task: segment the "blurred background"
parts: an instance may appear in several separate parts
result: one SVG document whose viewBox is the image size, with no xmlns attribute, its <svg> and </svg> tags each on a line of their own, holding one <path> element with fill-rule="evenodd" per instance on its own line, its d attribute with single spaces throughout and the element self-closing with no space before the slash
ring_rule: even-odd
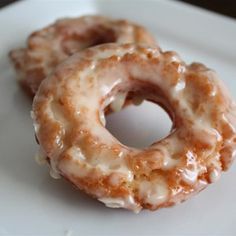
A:
<svg viewBox="0 0 236 236">
<path fill-rule="evenodd" d="M 177 1 L 186 2 L 186 3 L 201 7 L 212 11 L 217 12 L 224 15 L 231 17 L 236 18 L 236 1 L 234 0 L 174 0 Z M 0 0 L 0 8 L 17 1 L 21 1 L 19 0 Z"/>
</svg>

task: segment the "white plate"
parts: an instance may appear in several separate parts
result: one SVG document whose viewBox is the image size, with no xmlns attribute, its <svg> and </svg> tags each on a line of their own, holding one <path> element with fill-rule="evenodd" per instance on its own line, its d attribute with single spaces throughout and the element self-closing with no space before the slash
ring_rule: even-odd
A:
<svg viewBox="0 0 236 236">
<path fill-rule="evenodd" d="M 190 200 L 173 208 L 165 209 L 155 212 L 144 211 L 137 215 L 127 211 L 110 209 L 106 208 L 100 203 L 75 190 L 67 183 L 50 178 L 46 167 L 39 167 L 35 162 L 33 157 L 37 147 L 35 143 L 31 119 L 29 115 L 31 101 L 20 90 L 15 81 L 15 76 L 7 58 L 7 54 L 10 49 L 23 45 L 28 34 L 34 30 L 46 25 L 59 17 L 68 16 L 76 16 L 91 13 L 98 13 L 119 18 L 124 17 L 139 22 L 148 28 L 156 37 L 164 49 L 176 49 L 187 62 L 195 60 L 206 63 L 210 67 L 215 68 L 222 79 L 228 86 L 235 99 L 236 91 L 236 24 L 234 20 L 176 2 L 168 1 L 112 1 L 79 0 L 75 1 L 24 1 L 0 10 L 0 151 L 0 235 L 65 235 L 69 232 L 73 235 L 236 235 L 236 162 L 229 172 L 225 173 L 219 182 L 210 186 L 204 191 Z M 113 120 L 124 120 L 113 127 L 123 131 L 117 134 L 124 137 L 133 132 L 134 144 L 146 140 L 144 136 L 138 136 L 147 130 L 150 134 L 150 140 L 166 133 L 169 123 L 165 121 L 166 115 L 158 116 L 159 110 L 150 106 L 144 106 L 134 111 L 138 115 L 132 116 L 133 111 L 128 110 L 116 116 Z M 130 129 L 125 122 L 131 125 L 134 118 L 136 121 Z M 152 118 L 153 111 L 156 119 Z"/>
</svg>

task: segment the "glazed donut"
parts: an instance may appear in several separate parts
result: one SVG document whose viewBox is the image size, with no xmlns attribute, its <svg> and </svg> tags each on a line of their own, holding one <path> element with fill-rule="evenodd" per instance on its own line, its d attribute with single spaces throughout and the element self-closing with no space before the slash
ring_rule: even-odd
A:
<svg viewBox="0 0 236 236">
<path fill-rule="evenodd" d="M 231 163 L 236 149 L 236 107 L 222 84 L 217 78 L 216 73 L 201 64 L 195 63 L 187 66 L 175 52 L 162 52 L 158 49 L 132 44 L 119 45 L 115 44 L 103 44 L 83 51 L 72 56 L 58 67 L 42 84 L 34 99 L 32 114 L 36 135 L 41 148 L 42 155 L 47 159 L 54 173 L 64 177 L 76 186 L 105 204 L 109 207 L 130 209 L 137 212 L 144 207 L 153 210 L 163 207 L 167 207 L 183 201 L 203 189 L 210 183 L 214 182 L 220 177 L 222 170 L 227 170 Z M 121 108 L 124 101 L 130 98 L 134 100 L 138 98 L 144 98 L 162 106 L 168 113 L 172 120 L 173 126 L 170 135 L 142 150 L 123 145 L 105 128 L 104 109 L 108 106 Z"/>
<path fill-rule="evenodd" d="M 57 65 L 69 56 L 78 51 L 94 45 L 111 42 L 124 43 L 136 43 L 152 45 L 156 44 L 154 39 L 146 29 L 141 26 L 132 23 L 126 20 L 115 20 L 99 16 L 85 16 L 77 18 L 67 18 L 58 20 L 53 24 L 47 27 L 33 33 L 28 37 L 27 48 L 14 50 L 10 52 L 9 56 L 15 67 L 20 83 L 27 92 L 33 96 L 37 90 L 42 80 L 49 75 L 56 65 Z"/>
</svg>

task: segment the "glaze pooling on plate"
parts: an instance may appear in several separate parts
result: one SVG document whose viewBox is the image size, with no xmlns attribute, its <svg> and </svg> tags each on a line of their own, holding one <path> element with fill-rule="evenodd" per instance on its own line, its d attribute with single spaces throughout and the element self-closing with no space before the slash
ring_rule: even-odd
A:
<svg viewBox="0 0 236 236">
<path fill-rule="evenodd" d="M 27 41 L 27 47 L 10 51 L 10 57 L 16 70 L 20 84 L 31 94 L 35 94 L 42 80 L 49 75 L 56 66 L 74 53 L 91 46 L 109 42 L 126 43 L 136 43 L 152 45 L 157 45 L 153 37 L 144 27 L 125 20 L 116 20 L 100 16 L 81 16 L 83 17 L 59 19 L 53 24 L 31 34 Z"/>
<path fill-rule="evenodd" d="M 36 134 L 41 147 L 48 157 L 49 163 L 53 170 L 67 179 L 80 189 L 103 202 L 110 207 L 120 207 L 129 209 L 137 212 L 143 208 L 154 210 L 163 207 L 167 207 L 185 200 L 219 178 L 222 171 L 228 169 L 232 161 L 236 146 L 236 124 L 235 105 L 214 72 L 203 65 L 196 63 L 187 66 L 175 52 L 163 52 L 158 49 L 130 44 L 123 45 L 111 44 L 106 44 L 88 49 L 74 55 L 58 67 L 53 74 L 43 81 L 33 103 L 33 116 Z M 155 102 L 163 107 L 169 114 L 173 122 L 172 132 L 165 138 L 142 150 L 128 147 L 120 143 L 104 126 L 103 118 L 106 107 L 112 103 L 116 104 L 116 98 L 118 98 L 117 107 L 121 108 L 127 99 L 135 99 L 138 97 Z"/>
</svg>

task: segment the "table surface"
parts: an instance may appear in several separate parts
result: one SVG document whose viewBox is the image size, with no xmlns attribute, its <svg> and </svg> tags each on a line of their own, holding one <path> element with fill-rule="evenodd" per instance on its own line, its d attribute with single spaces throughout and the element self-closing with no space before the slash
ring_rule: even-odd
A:
<svg viewBox="0 0 236 236">
<path fill-rule="evenodd" d="M 236 18 L 236 1 L 234 0 L 223 0 L 225 1 L 219 0 L 178 0 L 179 1 L 185 2 L 203 8 L 219 13 L 230 17 Z M 15 2 L 20 0 L 0 0 L 0 8 Z"/>
</svg>

